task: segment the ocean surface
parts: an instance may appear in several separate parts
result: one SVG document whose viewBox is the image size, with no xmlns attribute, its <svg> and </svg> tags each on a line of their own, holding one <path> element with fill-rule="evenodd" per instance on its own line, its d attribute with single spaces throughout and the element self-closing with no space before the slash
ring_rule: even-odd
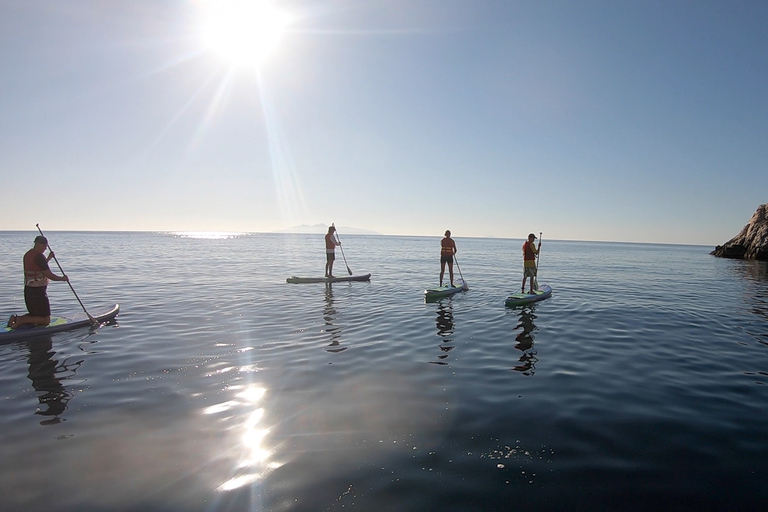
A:
<svg viewBox="0 0 768 512">
<path fill-rule="evenodd" d="M 552 285 L 553 296 L 530 307 L 506 308 L 504 298 L 521 287 L 521 240 L 456 238 L 458 264 L 470 290 L 434 303 L 424 302 L 423 289 L 438 284 L 440 237 L 341 236 L 347 264 L 338 250 L 335 275 L 373 273 L 370 283 L 286 284 L 287 276 L 322 276 L 325 256 L 322 235 L 49 232 L 49 242 L 86 308 L 95 310 L 119 302 L 122 311 L 114 324 L 0 344 L 0 508 L 4 511 L 336 511 L 645 510 L 758 510 L 768 499 L 768 264 L 710 257 L 711 247 L 543 240 L 538 282 Z M 0 232 L 0 314 L 24 313 L 21 261 L 36 232 Z M 66 283 L 53 282 L 48 290 L 55 315 L 82 310 Z"/>
</svg>

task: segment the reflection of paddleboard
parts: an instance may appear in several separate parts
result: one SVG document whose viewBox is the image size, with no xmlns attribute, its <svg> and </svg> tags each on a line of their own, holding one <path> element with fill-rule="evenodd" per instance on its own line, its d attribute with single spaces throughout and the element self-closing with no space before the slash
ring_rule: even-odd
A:
<svg viewBox="0 0 768 512">
<path fill-rule="evenodd" d="M 291 277 L 286 279 L 286 283 L 327 283 L 351 281 L 369 281 L 371 277 L 370 272 L 369 274 L 353 276 L 327 277 L 319 277 L 315 278 L 307 277 Z"/>
<path fill-rule="evenodd" d="M 525 293 L 521 292 L 510 295 L 505 301 L 505 305 L 510 307 L 523 305 L 538 301 L 545 299 L 551 295 L 552 291 L 551 287 L 548 285 L 540 285 L 538 289 L 534 291 L 534 294 Z"/>
<path fill-rule="evenodd" d="M 43 335 L 70 330 L 85 326 L 91 326 L 91 321 L 83 311 L 70 316 L 64 317 L 59 317 L 51 316 L 51 322 L 46 326 L 40 326 L 24 325 L 15 330 L 11 329 L 5 323 L 0 330 L 0 342 L 16 339 Z M 90 312 L 96 321 L 100 323 L 109 321 L 115 318 L 120 310 L 117 304 L 107 309 L 102 309 L 95 314 Z"/>
<path fill-rule="evenodd" d="M 450 284 L 432 288 L 425 289 L 424 293 L 427 300 L 440 298 L 464 291 L 469 289 L 466 283 L 464 283 L 461 279 L 457 279 L 454 287 L 450 286 Z"/>
</svg>

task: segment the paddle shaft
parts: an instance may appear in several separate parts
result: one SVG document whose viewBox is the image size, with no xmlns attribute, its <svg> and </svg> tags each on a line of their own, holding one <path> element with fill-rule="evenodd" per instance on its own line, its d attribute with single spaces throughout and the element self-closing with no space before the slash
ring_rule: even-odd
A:
<svg viewBox="0 0 768 512">
<path fill-rule="evenodd" d="M 538 271 L 540 260 L 541 238 L 542 234 L 540 231 L 539 241 L 539 245 L 538 256 L 535 261 L 536 265 L 536 276 L 538 276 Z M 535 286 L 538 290 L 538 283 L 537 278 L 538 277 L 534 278 Z"/>
<path fill-rule="evenodd" d="M 347 263 L 346 259 L 344 254 L 343 247 L 341 244 L 340 239 L 338 234 L 338 230 L 334 229 L 336 233 L 336 238 L 339 242 L 339 246 L 345 263 L 345 265 L 350 276 L 353 274 Z M 332 225 L 335 228 L 335 224 L 333 222 Z"/>
<path fill-rule="evenodd" d="M 69 286 L 77 300 L 92 323 L 98 323 L 88 312 L 83 303 L 77 294 L 70 281 L 66 280 Z M 48 249 L 53 254 L 53 258 L 57 265 L 63 275 L 66 275 L 56 256 L 54 251 L 51 249 L 50 244 L 47 244 Z M 36 226 L 41 235 L 47 239 L 40 228 L 38 223 Z"/>
<path fill-rule="evenodd" d="M 464 286 L 467 286 L 467 284 L 463 277 L 458 261 L 454 253 L 453 257 L 455 262 L 461 278 L 463 283 L 464 283 Z"/>
</svg>

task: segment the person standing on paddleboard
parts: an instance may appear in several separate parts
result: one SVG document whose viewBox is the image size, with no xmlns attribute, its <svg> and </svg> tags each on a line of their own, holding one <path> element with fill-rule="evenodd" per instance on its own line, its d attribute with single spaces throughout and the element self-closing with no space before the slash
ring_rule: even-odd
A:
<svg viewBox="0 0 768 512">
<path fill-rule="evenodd" d="M 7 326 L 14 329 L 26 324 L 40 325 L 44 326 L 49 324 L 51 314 L 50 305 L 47 295 L 47 286 L 50 281 L 69 281 L 67 275 L 57 276 L 51 272 L 48 263 L 54 256 L 54 252 L 50 251 L 47 257 L 43 254 L 48 246 L 48 240 L 43 236 L 37 236 L 34 241 L 34 247 L 25 253 L 23 260 L 25 286 L 24 290 L 25 304 L 29 313 L 21 316 L 12 315 Z"/>
<path fill-rule="evenodd" d="M 528 235 L 528 239 L 522 246 L 524 265 L 523 277 L 521 291 L 523 294 L 525 291 L 526 280 L 530 277 L 530 294 L 534 293 L 537 270 L 536 265 L 536 257 L 539 253 L 541 245 L 541 241 L 539 241 L 538 249 L 535 245 L 535 240 L 538 238 L 532 233 Z"/>
<path fill-rule="evenodd" d="M 444 237 L 441 241 L 441 259 L 440 286 L 443 287 L 443 280 L 446 264 L 448 264 L 450 281 L 451 287 L 454 287 L 454 279 L 453 266 L 454 260 L 453 256 L 457 251 L 455 243 L 451 236 L 450 230 L 446 230 Z"/>
<path fill-rule="evenodd" d="M 327 260 L 325 268 L 325 277 L 334 277 L 332 273 L 335 257 L 335 246 L 341 246 L 341 242 L 336 238 L 335 233 L 336 229 L 333 225 L 328 228 L 328 232 L 325 236 L 326 254 Z"/>
</svg>

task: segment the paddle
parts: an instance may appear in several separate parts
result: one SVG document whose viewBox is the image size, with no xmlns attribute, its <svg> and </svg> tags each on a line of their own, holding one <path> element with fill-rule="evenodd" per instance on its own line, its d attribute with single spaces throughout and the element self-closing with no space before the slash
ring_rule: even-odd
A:
<svg viewBox="0 0 768 512">
<path fill-rule="evenodd" d="M 540 257 L 541 239 L 542 234 L 540 231 L 539 242 L 539 249 L 538 256 L 535 263 L 536 267 L 536 275 L 538 275 L 538 269 L 540 261 Z M 538 285 L 537 278 L 534 278 L 534 288 L 538 290 Z"/>
<path fill-rule="evenodd" d="M 336 230 L 336 237 L 339 242 L 339 246 L 342 253 L 347 270 L 350 276 L 353 274 L 347 263 L 344 253 L 343 248 L 341 244 L 340 239 L 338 235 L 338 230 Z M 335 225 L 333 222 L 332 225 L 335 229 Z"/>
<path fill-rule="evenodd" d="M 80 299 L 73 287 L 71 281 L 67 280 L 67 282 L 74 295 L 88 317 L 92 324 L 98 324 L 98 321 L 88 313 L 83 303 Z M 61 266 L 52 249 L 48 243 L 47 246 L 50 251 L 56 263 L 62 274 L 66 275 Z M 41 235 L 47 239 L 40 228 L 38 223 L 36 226 Z"/>
<path fill-rule="evenodd" d="M 455 262 L 460 275 L 461 279 L 463 283 L 463 287 L 466 291 L 467 290 L 469 289 L 467 284 L 463 277 L 458 261 L 454 253 L 454 262 Z"/>
</svg>

